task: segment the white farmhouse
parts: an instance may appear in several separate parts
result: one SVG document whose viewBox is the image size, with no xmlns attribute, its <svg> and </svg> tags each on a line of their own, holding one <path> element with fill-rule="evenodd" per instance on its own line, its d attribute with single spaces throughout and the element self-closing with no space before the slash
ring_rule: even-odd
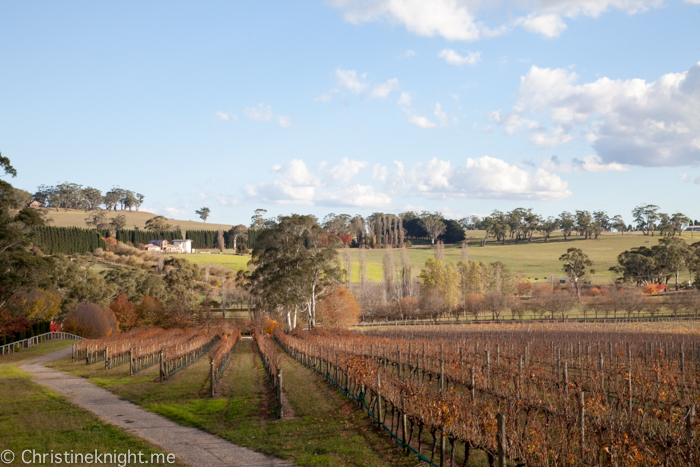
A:
<svg viewBox="0 0 700 467">
<path fill-rule="evenodd" d="M 177 239 L 173 240 L 173 242 L 174 247 L 179 247 L 182 252 L 185 253 L 192 253 L 192 240 L 190 239 Z"/>
</svg>

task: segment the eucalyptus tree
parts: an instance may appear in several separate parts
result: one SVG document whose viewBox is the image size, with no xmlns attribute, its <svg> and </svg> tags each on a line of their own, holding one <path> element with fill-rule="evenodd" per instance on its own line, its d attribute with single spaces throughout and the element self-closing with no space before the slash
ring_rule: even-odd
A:
<svg viewBox="0 0 700 467">
<path fill-rule="evenodd" d="M 328 236 L 314 217 L 294 214 L 290 216 L 280 216 L 275 222 L 268 222 L 259 235 L 250 262 L 249 286 L 251 292 L 268 311 L 280 313 L 284 315 L 288 330 L 292 329 L 299 312 L 305 312 L 310 327 L 315 327 L 316 304 L 329 287 L 340 280 L 341 272 L 336 262 L 337 254 L 334 236 Z"/>
<path fill-rule="evenodd" d="M 659 219 L 659 206 L 655 205 L 639 205 L 632 212 L 634 220 L 638 228 L 643 231 L 644 235 L 653 235 L 656 227 L 656 223 Z"/>
<path fill-rule="evenodd" d="M 566 253 L 560 256 L 559 260 L 563 262 L 563 269 L 569 279 L 573 282 L 577 297 L 580 301 L 580 285 L 579 281 L 589 272 L 594 273 L 590 268 L 593 264 L 592 260 L 581 250 L 577 248 L 569 248 Z"/>
<path fill-rule="evenodd" d="M 437 212 L 433 213 L 423 211 L 420 216 L 420 224 L 428 234 L 431 240 L 431 244 L 434 244 L 436 239 L 443 233 L 444 233 L 447 227 L 443 219 L 441 214 Z"/>
<path fill-rule="evenodd" d="M 571 235 L 571 233 L 574 229 L 576 224 L 576 220 L 572 214 L 564 210 L 559 216 L 559 227 L 564 237 L 564 240 L 567 240 L 567 237 Z"/>
</svg>

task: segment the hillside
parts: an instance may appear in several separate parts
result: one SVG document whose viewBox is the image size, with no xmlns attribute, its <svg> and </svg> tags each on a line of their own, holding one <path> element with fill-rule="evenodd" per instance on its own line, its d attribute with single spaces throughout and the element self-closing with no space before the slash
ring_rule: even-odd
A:
<svg viewBox="0 0 700 467">
<path fill-rule="evenodd" d="M 53 220 L 48 225 L 59 227 L 79 227 L 86 228 L 85 219 L 89 216 L 89 212 L 80 210 L 48 209 L 48 217 Z M 127 219 L 126 229 L 144 229 L 145 221 L 157 215 L 152 213 L 140 211 L 126 211 L 128 210 L 109 211 L 107 218 L 111 218 L 119 214 L 124 214 Z M 220 226 L 226 229 L 230 229 L 232 225 L 221 224 L 172 219 L 168 218 L 168 220 L 171 224 L 180 226 L 182 230 L 217 230 Z"/>
<path fill-rule="evenodd" d="M 606 284 L 615 279 L 615 274 L 609 271 L 610 267 L 617 265 L 617 256 L 623 251 L 642 246 L 650 247 L 658 243 L 659 236 L 645 236 L 638 232 L 627 233 L 623 235 L 615 233 L 605 233 L 597 239 L 584 240 L 580 237 L 574 236 L 565 242 L 558 232 L 547 244 L 540 238 L 534 238 L 532 242 L 522 242 L 518 244 L 509 241 L 502 245 L 490 242 L 482 248 L 479 243 L 483 235 L 483 231 L 469 231 L 469 259 L 490 262 L 500 261 L 507 265 L 513 273 L 533 282 L 545 282 L 552 274 L 556 278 L 564 277 L 561 262 L 557 259 L 571 247 L 576 247 L 587 253 L 593 261 L 596 274 L 586 278 L 596 284 Z M 180 255 L 190 261 L 202 265 L 221 266 L 236 270 L 245 269 L 249 256 L 235 255 L 228 251 L 221 255 L 215 251 L 211 254 Z M 385 249 L 368 249 L 366 255 L 369 276 L 372 281 L 382 281 Z M 427 258 L 432 257 L 434 250 L 428 245 L 420 245 L 409 248 L 409 256 L 415 275 L 423 266 Z M 446 245 L 445 250 L 445 259 L 450 262 L 458 262 L 461 258 L 461 245 Z M 359 249 L 351 248 L 352 276 L 354 281 L 359 280 Z M 393 252 L 395 266 L 401 264 L 401 251 L 396 248 Z M 700 234 L 692 237 L 686 232 L 683 236 L 689 244 L 700 240 Z M 681 280 L 688 280 L 687 273 L 682 273 Z M 339 255 L 344 264 L 344 253 L 341 249 Z"/>
</svg>

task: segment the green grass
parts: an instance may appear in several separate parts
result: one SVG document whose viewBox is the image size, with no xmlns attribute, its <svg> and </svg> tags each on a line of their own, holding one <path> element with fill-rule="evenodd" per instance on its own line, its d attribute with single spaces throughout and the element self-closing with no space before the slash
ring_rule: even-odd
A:
<svg viewBox="0 0 700 467">
<path fill-rule="evenodd" d="M 624 235 L 607 233 L 596 239 L 584 240 L 575 235 L 565 242 L 559 234 L 546 243 L 539 238 L 517 244 L 509 240 L 504 246 L 491 241 L 484 248 L 479 245 L 484 232 L 470 230 L 469 259 L 490 262 L 500 261 L 507 265 L 514 274 L 520 274 L 534 283 L 547 281 L 552 273 L 555 277 L 564 277 L 561 264 L 558 259 L 570 247 L 580 248 L 593 260 L 596 273 L 587 279 L 597 284 L 605 284 L 615 279 L 615 274 L 609 271 L 610 267 L 617 265 L 617 256 L 622 252 L 635 247 L 644 246 L 650 247 L 658 244 L 659 236 L 644 236 L 636 232 Z M 192 262 L 202 265 L 215 265 L 237 270 L 245 269 L 250 257 L 230 254 L 181 255 Z M 367 249 L 366 255 L 370 280 L 376 282 L 381 281 L 383 274 L 384 249 Z M 433 250 L 428 244 L 409 248 L 409 257 L 416 274 L 423 266 L 428 258 L 433 257 Z M 448 245 L 445 249 L 445 260 L 456 262 L 461 259 L 461 245 Z M 359 281 L 359 249 L 351 249 L 353 281 Z M 393 252 L 395 265 L 400 265 L 401 253 L 398 249 Z M 690 243 L 700 240 L 700 236 L 691 239 L 690 234 L 684 234 L 684 238 Z M 344 253 L 340 250 L 339 255 L 344 261 Z"/>
<path fill-rule="evenodd" d="M 171 256 L 184 258 L 193 263 L 202 266 L 217 266 L 224 267 L 238 271 L 239 270 L 245 270 L 250 259 L 250 255 L 239 255 L 231 253 L 232 250 L 225 250 L 224 254 L 219 254 L 218 250 L 209 254 L 198 254 L 200 253 L 187 254 L 169 255 Z"/>
<path fill-rule="evenodd" d="M 143 452 L 146 459 L 150 459 L 150 453 L 161 452 L 145 441 L 129 434 L 121 429 L 102 422 L 94 415 L 70 403 L 62 396 L 31 381 L 31 376 L 19 368 L 19 364 L 30 359 L 71 345 L 71 341 L 53 341 L 47 343 L 43 343 L 17 353 L 0 357 L 0 434 L 0 450 L 11 449 L 15 454 L 15 465 L 19 465 L 21 452 L 28 449 L 41 453 L 73 451 L 77 453 L 100 452 Z M 179 463 L 171 465 L 184 465 Z"/>
<path fill-rule="evenodd" d="M 127 376 L 128 368 L 119 367 L 109 370 L 63 360 L 51 365 L 59 369 L 84 376 L 124 398 L 182 424 L 207 430 L 233 442 L 257 451 L 292 460 L 299 465 L 320 466 L 415 466 L 415 458 L 402 456 L 387 435 L 379 431 L 363 413 L 329 386 L 312 371 L 300 365 L 284 354 L 282 358 L 285 391 L 295 414 L 294 418 L 277 421 L 274 416 L 275 410 L 274 401 L 259 357 L 251 351 L 251 340 L 243 340 L 217 387 L 218 398 L 208 398 L 208 359 L 204 358 L 162 384 L 155 381 L 156 370 L 150 370 L 134 377 Z"/>
</svg>

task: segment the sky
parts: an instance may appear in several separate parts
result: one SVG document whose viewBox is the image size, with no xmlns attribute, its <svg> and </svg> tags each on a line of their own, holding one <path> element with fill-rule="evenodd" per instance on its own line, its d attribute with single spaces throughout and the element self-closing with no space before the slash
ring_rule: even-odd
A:
<svg viewBox="0 0 700 467">
<path fill-rule="evenodd" d="M 210 223 L 247 224 L 256 208 L 266 209 L 268 217 L 292 213 L 369 215 L 373 212 L 438 211 L 450 219 L 526 207 L 546 216 L 577 210 L 603 210 L 631 221 L 631 210 L 639 204 L 655 204 L 668 213 L 680 212 L 700 220 L 700 0 L 417 0 L 175 1 L 123 2 L 0 0 L 0 151 L 19 172 L 12 184 L 33 193 L 39 185 L 72 182 L 106 191 L 115 186 L 145 194 L 144 210 L 174 218 L 197 220 L 196 210 L 205 206 L 211 209 Z"/>
</svg>

